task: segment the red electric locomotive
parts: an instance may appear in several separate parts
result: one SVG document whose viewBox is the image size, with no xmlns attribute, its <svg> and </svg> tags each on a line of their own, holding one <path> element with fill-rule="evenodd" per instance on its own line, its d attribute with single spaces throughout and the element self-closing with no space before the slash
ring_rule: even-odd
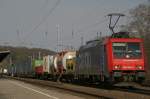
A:
<svg viewBox="0 0 150 99">
<path fill-rule="evenodd" d="M 139 38 L 116 38 L 110 37 L 112 38 L 108 38 L 105 42 L 106 46 L 107 64 L 109 71 L 110 74 L 113 79 L 116 80 L 123 81 L 121 80 L 127 81 L 125 80 L 134 81 L 140 81 L 144 79 L 145 77 L 145 59 L 144 55 L 143 40 Z M 117 35 L 124 35 L 121 33 L 117 33 Z"/>
<path fill-rule="evenodd" d="M 145 62 L 144 49 L 143 45 L 143 41 L 141 38 L 131 37 L 130 38 L 130 34 L 127 32 L 121 32 L 115 33 L 114 30 L 113 30 L 120 17 L 125 15 L 114 13 L 116 14 L 111 14 L 107 15 L 110 16 L 110 22 L 109 27 L 113 34 L 112 35 L 108 37 L 104 37 L 96 40 L 88 41 L 86 44 L 86 45 L 80 47 L 78 54 L 77 59 L 76 75 L 79 80 L 85 80 L 94 82 L 105 81 L 113 82 L 116 81 L 143 81 L 145 78 L 145 66 L 146 66 Z M 111 22 L 112 16 L 118 16 L 116 23 L 115 22 L 113 26 L 111 26 Z"/>
<path fill-rule="evenodd" d="M 97 82 L 102 81 L 107 81 L 112 82 L 117 81 L 140 81 L 144 80 L 145 76 L 145 65 L 146 67 L 145 61 L 143 45 L 143 40 L 140 38 L 132 38 L 128 37 L 128 33 L 124 32 L 120 32 L 114 34 L 110 37 L 105 38 L 91 41 L 87 42 L 87 44 L 83 46 L 79 49 L 78 56 L 78 60 L 76 68 L 76 74 L 79 80 L 87 79 L 87 81 Z"/>
</svg>

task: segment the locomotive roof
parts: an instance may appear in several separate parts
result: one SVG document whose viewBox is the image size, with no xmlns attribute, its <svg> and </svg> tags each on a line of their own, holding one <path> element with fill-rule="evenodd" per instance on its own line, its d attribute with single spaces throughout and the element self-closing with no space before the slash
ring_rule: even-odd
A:
<svg viewBox="0 0 150 99">
<path fill-rule="evenodd" d="M 102 44 L 102 43 L 104 39 L 105 38 L 98 38 L 100 39 L 91 40 L 86 42 L 86 45 L 81 46 L 80 49 L 84 49 L 94 47 L 98 45 L 98 44 Z"/>
<path fill-rule="evenodd" d="M 118 33 L 113 33 L 111 36 L 111 38 L 130 38 L 129 33 L 130 32 L 116 32 Z"/>
<path fill-rule="evenodd" d="M 140 39 L 136 37 L 131 37 L 129 32 L 116 32 L 118 33 L 113 33 L 111 36 L 103 37 L 97 39 L 91 40 L 86 42 L 86 45 L 81 46 L 80 49 L 85 49 L 97 46 L 98 45 L 102 45 L 109 39 L 114 39 L 112 40 L 119 39 L 126 39 L 124 40 L 129 39 L 131 40 L 131 38 L 134 39 L 132 38 L 136 39 Z"/>
</svg>

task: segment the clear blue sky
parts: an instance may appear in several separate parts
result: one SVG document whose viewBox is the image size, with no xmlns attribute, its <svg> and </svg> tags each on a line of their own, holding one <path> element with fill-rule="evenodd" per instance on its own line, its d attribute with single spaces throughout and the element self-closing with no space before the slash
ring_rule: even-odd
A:
<svg viewBox="0 0 150 99">
<path fill-rule="evenodd" d="M 0 44 L 3 45 L 23 46 L 32 47 L 37 47 L 46 48 L 54 50 L 56 49 L 57 41 L 57 31 L 59 31 L 59 36 L 60 42 L 64 44 L 65 45 L 72 45 L 76 48 L 78 48 L 81 44 L 81 43 L 80 39 L 82 35 L 84 37 L 84 41 L 94 38 L 96 36 L 96 32 L 100 32 L 101 31 L 104 35 L 108 35 L 109 31 L 107 27 L 108 23 L 108 19 L 109 18 L 105 17 L 108 13 L 116 12 L 120 12 L 125 14 L 128 15 L 129 8 L 130 9 L 134 8 L 138 5 L 147 1 L 148 0 L 61 0 L 58 3 L 57 7 L 55 7 L 57 0 L 0 0 Z M 118 24 L 126 24 L 127 22 L 127 18 L 125 18 Z M 72 35 L 72 28 L 74 32 L 74 33 L 73 37 Z M 52 13 L 48 14 L 53 9 Z M 95 23 L 100 22 L 100 25 Z M 58 29 L 57 27 L 59 24 L 59 30 Z M 46 20 L 43 19 L 45 18 Z"/>
</svg>

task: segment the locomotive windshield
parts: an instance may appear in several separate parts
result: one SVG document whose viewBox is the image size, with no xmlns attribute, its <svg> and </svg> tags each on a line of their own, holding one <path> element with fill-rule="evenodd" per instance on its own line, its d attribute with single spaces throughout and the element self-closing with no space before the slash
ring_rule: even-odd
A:
<svg viewBox="0 0 150 99">
<path fill-rule="evenodd" d="M 113 45 L 113 52 L 114 58 L 130 58 L 128 59 L 133 58 L 141 58 L 142 54 L 141 53 L 140 43 L 123 43 L 119 42 L 121 43 L 115 42 L 117 43 L 113 43 L 112 47 Z"/>
</svg>

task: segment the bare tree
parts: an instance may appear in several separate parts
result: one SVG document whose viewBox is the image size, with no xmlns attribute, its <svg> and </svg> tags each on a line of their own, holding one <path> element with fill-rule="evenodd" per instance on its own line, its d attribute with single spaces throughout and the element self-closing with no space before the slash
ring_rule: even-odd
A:
<svg viewBox="0 0 150 99">
<path fill-rule="evenodd" d="M 141 4 L 136 7 L 137 8 L 131 9 L 130 13 L 131 17 L 129 19 L 129 23 L 126 27 L 125 25 L 125 29 L 127 29 L 129 31 L 137 31 L 142 38 L 144 39 L 145 53 L 147 61 L 147 78 L 146 76 L 147 80 L 149 80 L 150 82 L 150 61 L 149 63 L 150 59 L 150 0 L 148 0 L 145 4 Z"/>
<path fill-rule="evenodd" d="M 149 39 L 150 41 L 150 1 L 147 2 L 149 3 L 141 4 L 135 8 L 130 11 L 130 16 L 131 14 L 130 21 L 130 22 L 127 26 L 128 31 L 137 31 L 140 35 L 142 37 L 145 39 Z"/>
</svg>

